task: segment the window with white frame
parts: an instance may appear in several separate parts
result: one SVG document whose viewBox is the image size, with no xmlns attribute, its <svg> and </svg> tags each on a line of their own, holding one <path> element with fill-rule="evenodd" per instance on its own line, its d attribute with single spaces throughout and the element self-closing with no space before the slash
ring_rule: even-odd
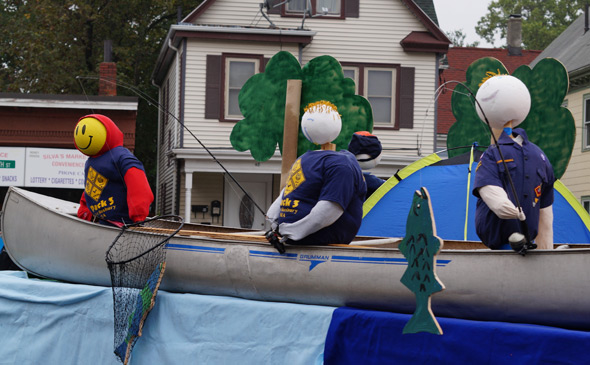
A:
<svg viewBox="0 0 590 365">
<path fill-rule="evenodd" d="M 584 103 L 583 107 L 584 111 L 583 112 L 584 114 L 582 132 L 582 151 L 590 151 L 590 94 L 586 94 L 588 95 L 584 95 Z"/>
<path fill-rule="evenodd" d="M 342 67 L 343 73 L 345 78 L 350 78 L 354 81 L 355 85 L 355 93 L 359 94 L 359 82 L 358 77 L 359 73 L 359 69 L 358 67 L 348 66 L 344 66 Z"/>
<path fill-rule="evenodd" d="M 581 203 L 583 207 L 586 211 L 590 213 L 590 196 L 582 196 L 581 199 Z"/>
<path fill-rule="evenodd" d="M 250 77 L 259 72 L 261 59 L 255 58 L 247 58 L 227 57 L 225 60 L 225 78 L 224 82 L 225 98 L 225 103 L 224 107 L 226 119 L 239 119 L 243 118 L 239 108 L 238 97 L 242 87 Z"/>
<path fill-rule="evenodd" d="M 396 74 L 395 69 L 378 68 L 368 67 L 364 71 L 364 95 L 371 104 L 373 111 L 373 120 L 375 125 L 389 125 L 393 126 L 395 121 L 395 106 Z"/>
<path fill-rule="evenodd" d="M 285 10 L 286 14 L 299 14 L 304 13 L 307 9 L 310 14 L 314 15 L 325 16 L 334 16 L 341 17 L 342 0 L 290 0 L 286 5 Z"/>
</svg>

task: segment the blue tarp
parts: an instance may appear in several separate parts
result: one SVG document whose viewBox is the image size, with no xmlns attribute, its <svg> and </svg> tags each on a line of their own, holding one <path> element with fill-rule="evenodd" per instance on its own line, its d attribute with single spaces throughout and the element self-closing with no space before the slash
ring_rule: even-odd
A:
<svg viewBox="0 0 590 365">
<path fill-rule="evenodd" d="M 159 290 L 154 308 L 147 318 L 143 332 L 132 352 L 131 364 L 306 364 L 322 364 L 325 338 L 334 307 L 262 302 L 226 297 L 170 293 Z M 24 272 L 2 271 L 0 275 L 0 364 L 120 364 L 113 353 L 114 342 L 112 293 L 111 288 L 28 279 Z"/>
<path fill-rule="evenodd" d="M 536 325 L 472 321 L 444 318 L 437 318 L 443 332 L 442 336 L 428 333 L 402 334 L 403 328 L 412 315 L 362 310 L 343 307 L 334 312 L 325 346 L 325 364 L 351 365 L 364 364 L 497 364 L 590 364 L 586 350 L 590 342 L 590 332 L 575 331 Z"/>
<path fill-rule="evenodd" d="M 573 331 L 543 326 L 437 318 L 444 332 L 442 336 L 425 333 L 403 335 L 402 330 L 411 315 L 346 308 L 338 308 L 309 305 L 253 301 L 236 298 L 189 294 L 179 294 L 159 291 L 154 308 L 147 318 L 143 332 L 132 352 L 131 364 L 323 364 L 389 364 L 393 363 L 472 364 L 582 364 L 590 362 L 585 350 L 590 341 L 590 332 Z M 24 272 L 0 270 L 0 364 L 120 364 L 113 353 L 113 324 L 112 293 L 110 288 L 57 282 L 27 278 Z"/>
</svg>

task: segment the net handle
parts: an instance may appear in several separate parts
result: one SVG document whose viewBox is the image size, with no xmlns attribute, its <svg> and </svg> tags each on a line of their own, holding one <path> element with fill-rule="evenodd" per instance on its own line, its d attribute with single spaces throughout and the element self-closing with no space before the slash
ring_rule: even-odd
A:
<svg viewBox="0 0 590 365">
<path fill-rule="evenodd" d="M 124 225 L 119 233 L 107 250 L 105 259 L 108 265 L 120 265 L 125 264 L 131 261 L 141 257 L 151 252 L 162 245 L 169 241 L 173 237 L 183 228 L 184 224 L 184 220 L 181 216 L 175 215 L 163 215 L 150 218 L 140 222 L 135 222 L 131 224 Z M 178 228 L 167 236 L 167 237 L 160 242 L 144 252 L 132 258 L 122 261 L 116 262 L 110 259 L 110 253 L 112 249 L 115 245 L 120 237 L 125 233 L 128 228 L 132 228 L 156 220 L 163 220 L 173 218 L 178 220 Z"/>
</svg>

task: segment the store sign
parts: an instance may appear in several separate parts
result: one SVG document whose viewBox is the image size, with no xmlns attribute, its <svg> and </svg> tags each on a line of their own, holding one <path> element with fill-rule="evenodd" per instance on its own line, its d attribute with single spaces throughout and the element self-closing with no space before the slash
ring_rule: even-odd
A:
<svg viewBox="0 0 590 365">
<path fill-rule="evenodd" d="M 0 147 L 0 186 L 24 186 L 25 155 L 25 148 L 19 147 Z"/>
<path fill-rule="evenodd" d="M 0 147 L 0 186 L 13 186 L 80 189 L 84 189 L 84 167 L 87 157 L 75 149 L 58 149 L 27 147 Z"/>
<path fill-rule="evenodd" d="M 53 149 L 26 147 L 25 186 L 32 187 L 64 188 L 79 189 L 84 189 L 84 165 L 88 157 L 83 154 L 76 149 Z"/>
</svg>

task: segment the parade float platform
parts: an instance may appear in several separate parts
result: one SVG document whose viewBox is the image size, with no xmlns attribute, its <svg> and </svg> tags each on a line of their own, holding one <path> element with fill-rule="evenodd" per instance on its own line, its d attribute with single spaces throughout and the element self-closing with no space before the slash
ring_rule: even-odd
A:
<svg viewBox="0 0 590 365">
<path fill-rule="evenodd" d="M 132 353 L 131 364 L 203 363 L 208 364 L 306 364 L 461 363 L 511 364 L 540 363 L 579 364 L 590 363 L 585 351 L 590 341 L 590 332 L 537 325 L 438 318 L 444 334 L 436 335 L 428 333 L 402 334 L 402 329 L 412 315 L 350 308 L 258 301 L 229 297 L 159 291 L 154 309 L 148 317 L 143 332 Z M 0 277 L 0 364 L 75 363 L 119 364 L 113 352 L 113 313 L 111 288 L 28 278 L 24 271 L 2 271 Z"/>
</svg>

